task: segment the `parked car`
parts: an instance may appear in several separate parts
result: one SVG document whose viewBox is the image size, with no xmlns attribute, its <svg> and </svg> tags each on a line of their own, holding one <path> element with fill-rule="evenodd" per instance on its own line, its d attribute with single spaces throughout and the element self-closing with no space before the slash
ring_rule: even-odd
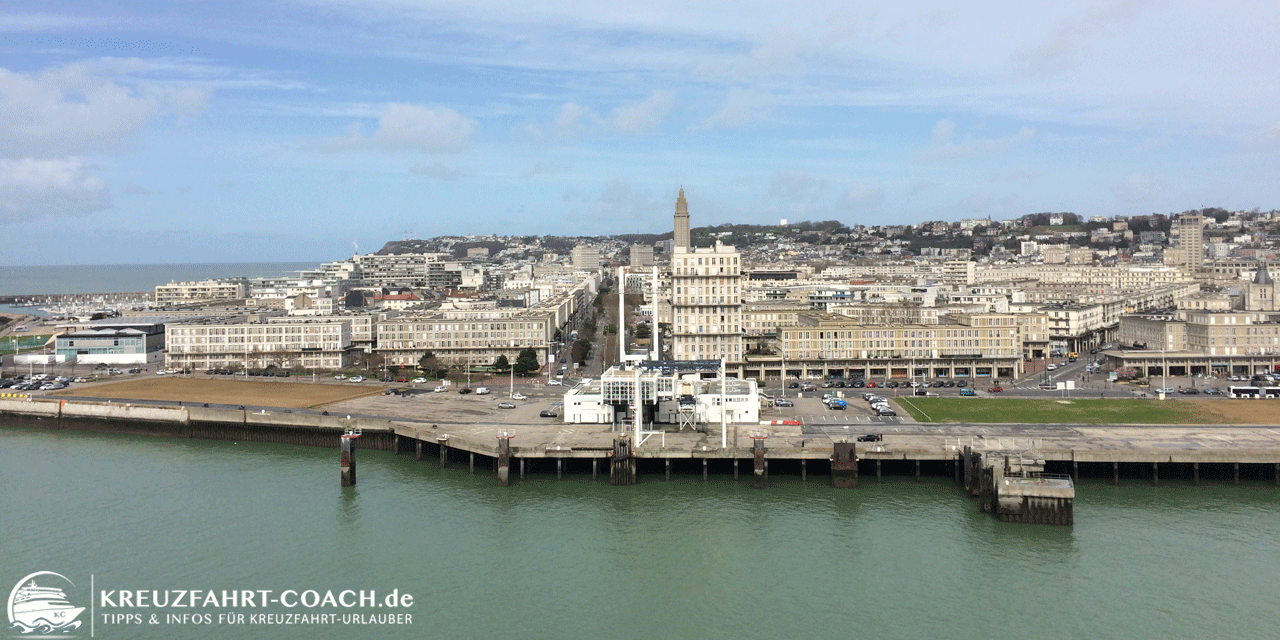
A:
<svg viewBox="0 0 1280 640">
<path fill-rule="evenodd" d="M 972 389 L 968 388 L 961 388 L 959 394 L 961 396 L 977 396 L 976 392 Z"/>
<path fill-rule="evenodd" d="M 472 389 L 465 387 L 458 389 L 458 393 L 461 395 L 471 394 L 472 393 Z"/>
<path fill-rule="evenodd" d="M 877 387 L 877 383 L 873 381 L 868 381 L 870 382 L 866 382 L 866 388 L 875 388 Z"/>
<path fill-rule="evenodd" d="M 349 382 L 360 383 L 365 381 L 365 377 L 358 375 L 347 379 Z"/>
<path fill-rule="evenodd" d="M 1193 387 L 1184 388 L 1179 390 L 1179 393 L 1186 395 L 1198 395 L 1199 393 L 1198 389 Z"/>
<path fill-rule="evenodd" d="M 776 399 L 774 403 L 776 407 L 794 407 L 793 401 L 783 398 Z"/>
<path fill-rule="evenodd" d="M 883 440 L 882 434 L 866 434 L 855 438 L 859 442 L 879 442 Z"/>
<path fill-rule="evenodd" d="M 846 410 L 847 404 L 845 400 L 838 398 L 833 398 L 828 404 L 828 408 L 832 410 Z"/>
<path fill-rule="evenodd" d="M 563 384 L 560 380 L 556 379 L 551 379 L 553 380 L 548 380 L 546 384 L 549 386 L 560 386 Z"/>
<path fill-rule="evenodd" d="M 412 383 L 417 384 L 423 384 L 427 382 L 426 378 L 419 377 L 412 380 Z"/>
<path fill-rule="evenodd" d="M 517 406 L 515 404 L 508 402 L 501 402 L 498 404 L 498 408 L 503 409 L 513 409 Z"/>
<path fill-rule="evenodd" d="M 523 394 L 519 393 L 515 393 L 511 395 L 511 398 L 515 400 L 526 400 L 527 396 Z"/>
<path fill-rule="evenodd" d="M 988 389 L 989 394 L 990 393 L 998 393 L 1003 391 L 1003 388 L 1000 386 L 993 386 Z"/>
<path fill-rule="evenodd" d="M 491 393 L 490 389 L 486 387 L 479 387 L 474 390 L 477 395 L 486 395 Z"/>
<path fill-rule="evenodd" d="M 545 418 L 554 418 L 558 417 L 558 413 L 553 410 L 543 410 L 539 412 L 539 416 Z"/>
<path fill-rule="evenodd" d="M 788 388 L 793 389 L 798 389 L 800 385 L 799 384 L 798 382 L 791 382 L 788 386 Z"/>
<path fill-rule="evenodd" d="M 1161 387 L 1163 388 L 1158 388 L 1154 391 L 1157 393 L 1172 394 L 1176 392 L 1175 388 L 1167 387 Z"/>
<path fill-rule="evenodd" d="M 1214 387 L 1209 387 L 1204 390 L 1205 395 L 1224 395 L 1221 389 Z"/>
<path fill-rule="evenodd" d="M 882 417 L 895 416 L 897 415 L 895 411 L 891 408 L 885 407 L 877 410 L 877 415 Z"/>
<path fill-rule="evenodd" d="M 890 381 L 883 385 L 887 388 L 899 388 L 899 382 L 895 381 Z"/>
<path fill-rule="evenodd" d="M 446 387 L 442 385 L 441 385 L 434 387 L 433 392 L 438 393 L 443 393 L 447 391 Z"/>
</svg>

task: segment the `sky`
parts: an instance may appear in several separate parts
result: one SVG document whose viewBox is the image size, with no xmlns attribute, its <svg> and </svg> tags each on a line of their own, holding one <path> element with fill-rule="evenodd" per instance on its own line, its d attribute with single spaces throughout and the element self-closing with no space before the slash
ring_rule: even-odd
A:
<svg viewBox="0 0 1280 640">
<path fill-rule="evenodd" d="M 607 0 L 345 0 L 90 2 L 8 0 L 0 5 L 0 263 L 14 265 L 336 260 L 378 250 L 386 241 L 447 235 L 596 235 L 669 232 L 677 191 L 684 187 L 693 226 L 837 220 L 848 225 L 1013 217 L 1050 210 L 1109 216 L 1175 212 L 1208 207 L 1280 209 L 1280 6 L 1272 0 L 1217 3 L 1172 0 L 968 2 L 808 0 L 804 2 L 653 0 L 642 3 Z"/>
</svg>

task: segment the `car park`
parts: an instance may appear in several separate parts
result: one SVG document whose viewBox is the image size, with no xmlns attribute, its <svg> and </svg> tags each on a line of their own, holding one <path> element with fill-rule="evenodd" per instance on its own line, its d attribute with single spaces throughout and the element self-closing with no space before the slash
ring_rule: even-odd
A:
<svg viewBox="0 0 1280 640">
<path fill-rule="evenodd" d="M 882 434 L 866 434 L 855 438 L 859 442 L 879 442 L 883 440 Z"/>
</svg>

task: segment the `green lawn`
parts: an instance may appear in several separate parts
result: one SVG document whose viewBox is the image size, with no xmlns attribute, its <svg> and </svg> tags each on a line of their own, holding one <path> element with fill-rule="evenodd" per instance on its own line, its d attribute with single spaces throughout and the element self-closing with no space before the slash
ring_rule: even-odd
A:
<svg viewBox="0 0 1280 640">
<path fill-rule="evenodd" d="M 1163 401 L 1131 399 L 1019 399 L 971 398 L 901 398 L 896 402 L 917 420 L 924 422 L 1027 423 L 1124 424 L 1224 424 L 1224 417 L 1203 410 L 1194 405 L 1174 400 Z"/>
</svg>

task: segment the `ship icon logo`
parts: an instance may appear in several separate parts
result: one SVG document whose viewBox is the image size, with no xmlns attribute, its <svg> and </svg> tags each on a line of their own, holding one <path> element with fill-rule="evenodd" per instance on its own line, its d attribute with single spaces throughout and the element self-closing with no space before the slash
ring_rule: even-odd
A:
<svg viewBox="0 0 1280 640">
<path fill-rule="evenodd" d="M 57 633 L 67 633 L 80 627 L 82 621 L 76 620 L 85 607 L 77 607 L 69 603 L 63 590 L 52 585 L 60 584 L 54 578 L 74 587 L 70 580 L 58 573 L 42 571 L 23 577 L 12 589 L 7 602 L 7 611 L 11 629 L 17 629 L 21 634 L 37 633 L 41 635 Z"/>
</svg>

